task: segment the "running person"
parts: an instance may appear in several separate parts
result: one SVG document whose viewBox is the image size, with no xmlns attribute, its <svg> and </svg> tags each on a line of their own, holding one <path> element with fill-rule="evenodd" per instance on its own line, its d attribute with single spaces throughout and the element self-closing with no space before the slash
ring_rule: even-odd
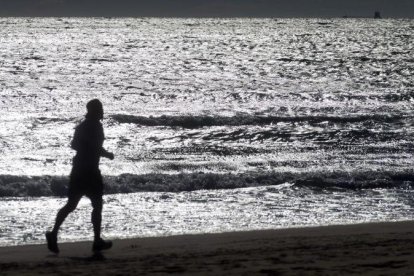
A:
<svg viewBox="0 0 414 276">
<path fill-rule="evenodd" d="M 87 102 L 87 110 L 86 119 L 76 127 L 74 137 L 71 146 L 77 153 L 73 160 L 73 167 L 71 172 L 68 193 L 68 200 L 66 204 L 57 214 L 54 229 L 50 232 L 46 232 L 47 245 L 49 250 L 55 253 L 59 253 L 59 249 L 57 243 L 58 230 L 68 215 L 75 210 L 82 196 L 87 196 L 91 201 L 93 209 L 92 214 L 92 220 L 94 235 L 93 251 L 98 251 L 108 249 L 112 247 L 112 241 L 104 241 L 101 237 L 101 227 L 103 198 L 103 185 L 101 173 L 99 169 L 99 165 L 100 157 L 105 157 L 114 160 L 114 154 L 103 149 L 104 136 L 103 127 L 99 120 L 103 119 L 103 110 L 102 103 L 97 99 Z"/>
</svg>

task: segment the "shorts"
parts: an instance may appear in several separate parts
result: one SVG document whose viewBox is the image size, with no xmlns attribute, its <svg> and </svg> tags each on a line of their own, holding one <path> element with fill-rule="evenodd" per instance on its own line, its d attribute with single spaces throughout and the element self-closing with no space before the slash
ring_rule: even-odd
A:
<svg viewBox="0 0 414 276">
<path fill-rule="evenodd" d="M 68 197 L 78 197 L 84 195 L 92 199 L 98 197 L 102 198 L 103 194 L 103 184 L 102 177 L 101 173 L 99 169 L 95 170 L 77 170 L 73 169 L 71 173 L 70 178 L 68 193 Z"/>
</svg>

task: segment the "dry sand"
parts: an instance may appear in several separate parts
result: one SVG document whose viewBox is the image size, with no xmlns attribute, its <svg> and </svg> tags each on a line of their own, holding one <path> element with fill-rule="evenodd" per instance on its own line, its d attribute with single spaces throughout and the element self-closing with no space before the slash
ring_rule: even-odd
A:
<svg viewBox="0 0 414 276">
<path fill-rule="evenodd" d="M 91 255 L 91 242 L 81 242 L 60 244 L 61 253 L 57 256 L 48 252 L 45 245 L 35 245 L 0 248 L 0 275 L 34 275 L 38 274 L 49 275 L 143 275 L 147 274 L 228 275 L 347 275 L 351 274 L 364 275 L 414 275 L 414 222 L 377 223 L 352 225 L 273 230 L 200 235 L 190 235 L 154 238 L 140 238 L 114 241 L 114 247 L 101 255 Z"/>
</svg>

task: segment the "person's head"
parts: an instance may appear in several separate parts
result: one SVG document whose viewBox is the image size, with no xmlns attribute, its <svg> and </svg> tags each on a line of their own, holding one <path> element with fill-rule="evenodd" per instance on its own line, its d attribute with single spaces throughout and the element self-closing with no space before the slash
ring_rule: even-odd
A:
<svg viewBox="0 0 414 276">
<path fill-rule="evenodd" d="M 86 106 L 87 110 L 86 118 L 91 119 L 95 119 L 99 120 L 103 119 L 103 113 L 104 115 L 102 103 L 97 99 L 92 99 L 94 100 L 89 101 Z"/>
</svg>

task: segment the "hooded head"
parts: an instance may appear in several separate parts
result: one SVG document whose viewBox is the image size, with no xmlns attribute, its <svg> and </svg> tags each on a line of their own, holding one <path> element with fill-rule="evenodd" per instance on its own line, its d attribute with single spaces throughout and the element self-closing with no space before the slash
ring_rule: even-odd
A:
<svg viewBox="0 0 414 276">
<path fill-rule="evenodd" d="M 87 110 L 86 118 L 91 119 L 95 119 L 99 120 L 103 119 L 103 107 L 101 102 L 97 99 L 92 99 L 94 100 L 89 101 L 86 106 Z"/>
</svg>

